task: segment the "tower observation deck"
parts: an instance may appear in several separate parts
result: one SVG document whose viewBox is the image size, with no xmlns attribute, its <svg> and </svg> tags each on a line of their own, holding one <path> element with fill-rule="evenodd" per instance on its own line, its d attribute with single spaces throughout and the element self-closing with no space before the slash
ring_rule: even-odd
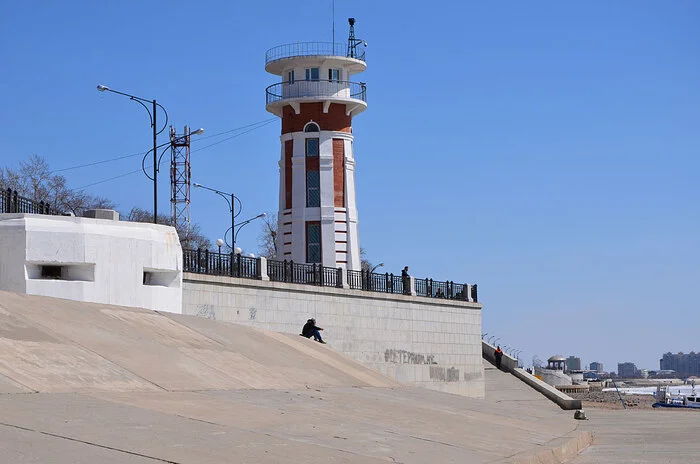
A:
<svg viewBox="0 0 700 464">
<path fill-rule="evenodd" d="M 266 110 L 281 118 L 280 197 L 277 240 L 278 259 L 360 270 L 359 242 L 355 199 L 352 118 L 367 108 L 365 83 L 353 81 L 352 76 L 366 70 L 365 42 L 354 37 L 354 18 L 349 18 L 350 30 L 347 44 L 316 42 L 295 43 L 278 46 L 267 50 L 265 68 L 267 72 L 281 77 L 281 81 L 266 88 Z"/>
</svg>

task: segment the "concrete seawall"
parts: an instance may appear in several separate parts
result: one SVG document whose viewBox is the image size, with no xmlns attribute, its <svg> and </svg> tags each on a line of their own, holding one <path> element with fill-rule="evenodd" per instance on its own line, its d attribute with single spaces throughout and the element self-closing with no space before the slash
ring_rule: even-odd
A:
<svg viewBox="0 0 700 464">
<path fill-rule="evenodd" d="M 554 387 L 540 380 L 524 370 L 518 367 L 518 360 L 504 353 L 501 364 L 501 371 L 509 372 L 522 381 L 554 402 L 565 410 L 574 410 L 582 408 L 582 403 L 580 399 L 575 399 L 558 390 Z M 482 340 L 482 348 L 483 358 L 495 366 L 495 351 L 496 347 Z"/>
<path fill-rule="evenodd" d="M 308 318 L 315 317 L 319 326 L 324 328 L 323 336 L 332 348 L 402 383 L 472 397 L 484 397 L 483 367 L 480 344 L 481 322 L 481 304 L 454 300 L 429 298 L 325 287 L 186 273 L 183 282 L 183 313 L 201 316 L 291 334 L 298 334 Z"/>
</svg>

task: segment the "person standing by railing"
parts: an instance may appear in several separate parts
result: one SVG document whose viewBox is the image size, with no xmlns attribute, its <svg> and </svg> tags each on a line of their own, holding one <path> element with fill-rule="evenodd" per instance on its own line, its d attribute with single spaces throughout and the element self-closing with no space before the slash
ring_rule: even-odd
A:
<svg viewBox="0 0 700 464">
<path fill-rule="evenodd" d="M 405 266 L 401 273 L 402 279 L 403 293 L 406 294 L 410 294 L 410 276 L 408 272 L 408 266 Z"/>
</svg>

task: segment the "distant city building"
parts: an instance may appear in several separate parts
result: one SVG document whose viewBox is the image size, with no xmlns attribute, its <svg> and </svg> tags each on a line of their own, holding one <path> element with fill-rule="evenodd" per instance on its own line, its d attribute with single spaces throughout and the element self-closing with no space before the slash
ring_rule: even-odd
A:
<svg viewBox="0 0 700 464">
<path fill-rule="evenodd" d="M 630 362 L 626 362 L 624 363 L 618 363 L 618 377 L 623 378 L 635 378 L 639 376 L 639 373 L 635 364 Z"/>
<path fill-rule="evenodd" d="M 566 364 L 567 368 L 568 371 L 577 370 L 581 370 L 581 359 L 578 357 L 573 356 L 569 356 L 566 360 Z"/>
<path fill-rule="evenodd" d="M 687 354 L 681 352 L 674 354 L 669 352 L 664 354 L 660 361 L 660 370 L 673 370 L 678 377 L 684 378 L 692 375 L 696 376 L 700 376 L 700 353 L 691 352 Z"/>
<path fill-rule="evenodd" d="M 589 368 L 591 371 L 598 372 L 604 372 L 604 368 L 603 363 L 597 362 L 591 362 Z"/>
</svg>

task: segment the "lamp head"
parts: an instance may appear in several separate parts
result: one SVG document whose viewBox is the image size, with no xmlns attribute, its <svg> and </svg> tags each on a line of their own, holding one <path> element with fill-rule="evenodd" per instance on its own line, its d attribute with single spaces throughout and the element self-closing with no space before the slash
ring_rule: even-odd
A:
<svg viewBox="0 0 700 464">
<path fill-rule="evenodd" d="M 97 85 L 97 90 L 101 92 L 103 92 L 107 90 L 110 90 L 110 88 L 106 86 L 102 85 Z"/>
<path fill-rule="evenodd" d="M 199 135 L 205 132 L 204 128 L 200 128 L 194 131 L 190 132 L 190 135 Z"/>
<path fill-rule="evenodd" d="M 240 255 L 242 253 L 242 249 L 240 247 L 236 247 L 234 251 L 235 254 Z"/>
<path fill-rule="evenodd" d="M 219 248 L 220 247 L 224 245 L 224 241 L 220 238 L 216 240 L 216 244 Z"/>
<path fill-rule="evenodd" d="M 201 188 L 202 186 L 201 184 L 197 183 L 193 183 L 193 186 L 196 188 Z"/>
<path fill-rule="evenodd" d="M 355 22 L 355 18 L 348 18 L 348 21 L 350 26 L 354 26 Z"/>
</svg>

